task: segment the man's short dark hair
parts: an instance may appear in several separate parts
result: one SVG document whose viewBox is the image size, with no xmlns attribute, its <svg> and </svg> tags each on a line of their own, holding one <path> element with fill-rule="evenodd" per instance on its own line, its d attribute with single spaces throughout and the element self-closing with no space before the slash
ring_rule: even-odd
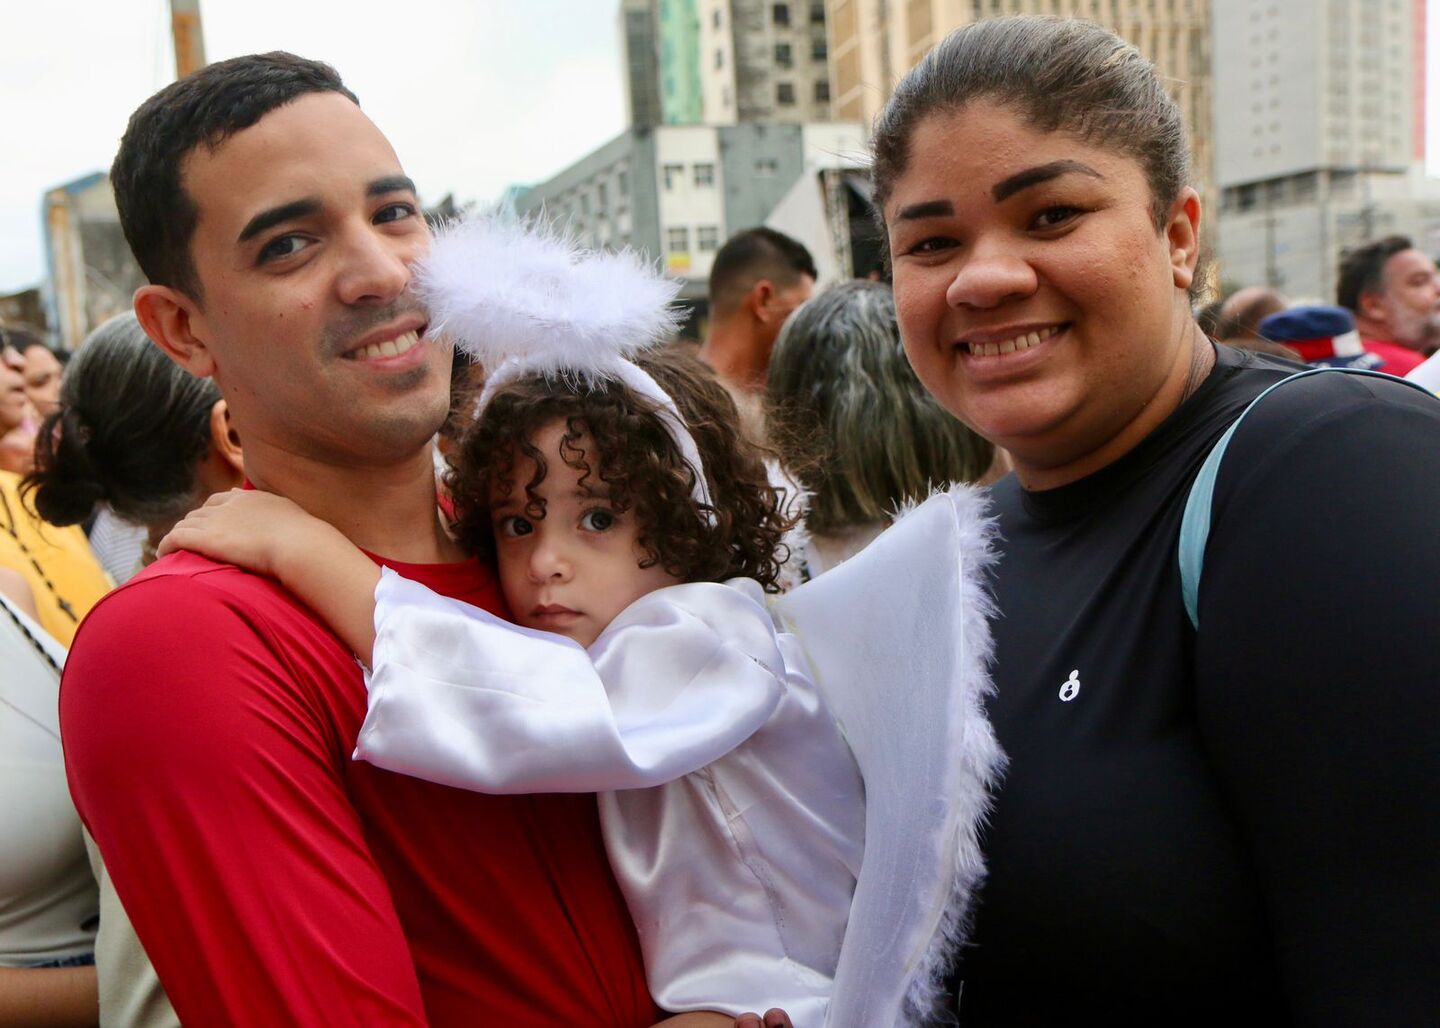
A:
<svg viewBox="0 0 1440 1028">
<path fill-rule="evenodd" d="M 200 213 L 193 199 L 184 192 L 181 179 L 182 160 L 202 143 L 212 151 L 230 136 L 257 123 L 271 111 L 309 93 L 336 92 L 359 104 L 330 65 L 278 51 L 265 54 L 243 56 L 212 64 L 160 90 L 141 105 L 131 117 L 110 173 L 123 230 L 137 262 L 151 283 L 170 286 L 198 300 L 202 291 L 189 246 Z"/>
<path fill-rule="evenodd" d="M 1410 238 L 1398 235 L 1392 235 L 1364 245 L 1348 253 L 1342 258 L 1339 268 L 1337 286 L 1337 303 L 1358 315 L 1361 294 L 1383 292 L 1383 273 L 1386 263 L 1396 254 L 1414 247 Z"/>
<path fill-rule="evenodd" d="M 746 230 L 733 235 L 716 254 L 709 279 L 709 296 L 712 310 L 724 311 L 733 308 L 756 282 L 766 278 L 784 289 L 796 284 L 801 276 L 818 279 L 818 274 L 813 258 L 803 244 L 785 234 L 768 228 L 761 227 Z"/>
</svg>

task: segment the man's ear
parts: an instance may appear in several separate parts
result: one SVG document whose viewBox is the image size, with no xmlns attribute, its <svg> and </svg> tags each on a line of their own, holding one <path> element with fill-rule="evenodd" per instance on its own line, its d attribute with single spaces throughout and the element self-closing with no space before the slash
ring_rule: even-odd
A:
<svg viewBox="0 0 1440 1028">
<path fill-rule="evenodd" d="M 763 323 L 769 322 L 771 315 L 770 306 L 776 292 L 774 284 L 769 279 L 759 279 L 750 289 L 746 295 L 744 305 L 754 319 Z"/>
<path fill-rule="evenodd" d="M 215 371 L 215 363 L 207 345 L 194 334 L 194 318 L 200 312 L 193 300 L 171 287 L 151 284 L 143 286 L 136 291 L 133 302 L 138 321 L 151 340 L 178 364 L 195 377 L 212 377 Z"/>
<path fill-rule="evenodd" d="M 234 426 L 227 401 L 222 398 L 212 406 L 210 416 L 210 435 L 212 451 L 234 470 L 239 478 L 243 478 L 243 452 L 240 437 Z"/>
<path fill-rule="evenodd" d="M 1361 291 L 1358 296 L 1358 315 L 1370 321 L 1383 324 L 1387 322 L 1388 312 L 1383 297 L 1383 293 L 1374 291 Z"/>
<path fill-rule="evenodd" d="M 1199 257 L 1201 210 L 1200 198 L 1196 190 L 1187 186 L 1181 190 L 1170 209 L 1165 227 L 1165 235 L 1168 246 L 1174 284 L 1177 288 L 1188 290 L 1193 282 Z"/>
</svg>

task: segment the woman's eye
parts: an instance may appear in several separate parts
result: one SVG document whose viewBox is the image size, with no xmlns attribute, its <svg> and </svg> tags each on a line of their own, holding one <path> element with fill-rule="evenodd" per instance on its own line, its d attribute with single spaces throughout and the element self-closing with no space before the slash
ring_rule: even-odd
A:
<svg viewBox="0 0 1440 1028">
<path fill-rule="evenodd" d="M 1079 208 L 1067 206 L 1052 206 L 1041 211 L 1034 217 L 1033 226 L 1040 229 L 1056 228 L 1064 225 L 1083 213 Z"/>
<path fill-rule="evenodd" d="M 616 520 L 614 513 L 608 510 L 598 508 L 587 512 L 581 518 L 581 527 L 586 530 L 594 532 L 603 532 L 613 527 Z"/>
<path fill-rule="evenodd" d="M 415 207 L 407 203 L 394 203 L 382 208 L 376 215 L 374 220 L 377 224 L 402 220 L 415 214 Z"/>
<path fill-rule="evenodd" d="M 307 245 L 305 238 L 296 234 L 289 234 L 277 238 L 267 243 L 258 255 L 258 262 L 262 263 L 294 255 Z"/>
<path fill-rule="evenodd" d="M 936 236 L 923 239 L 911 246 L 908 250 L 909 254 L 922 256 L 939 253 L 949 249 L 956 245 L 955 240 L 949 237 Z"/>
<path fill-rule="evenodd" d="M 497 534 L 503 537 L 514 538 L 525 536 L 533 533 L 533 525 L 525 518 L 517 516 L 508 516 L 501 519 L 496 526 Z"/>
</svg>

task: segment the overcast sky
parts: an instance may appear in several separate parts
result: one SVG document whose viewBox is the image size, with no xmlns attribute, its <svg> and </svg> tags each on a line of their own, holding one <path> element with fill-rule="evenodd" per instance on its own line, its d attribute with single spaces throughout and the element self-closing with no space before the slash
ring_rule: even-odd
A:
<svg viewBox="0 0 1440 1028">
<path fill-rule="evenodd" d="M 625 128 L 616 0 L 201 0 L 207 56 L 212 61 L 254 51 L 285 49 L 333 63 L 394 146 L 428 203 L 452 191 L 461 199 L 494 199 L 507 185 L 541 181 Z M 0 294 L 36 284 L 44 276 L 39 200 L 46 189 L 108 166 L 130 111 L 173 76 L 168 0 L 0 0 L 0 39 L 6 43 L 0 66 Z M 1440 175 L 1440 0 L 1432 0 L 1430 21 L 1431 171 Z"/>
<path fill-rule="evenodd" d="M 495 199 L 508 184 L 539 182 L 625 129 L 616 0 L 201 0 L 207 58 L 212 61 L 257 51 L 284 49 L 333 63 L 393 145 L 428 204 L 453 191 L 460 199 Z M 46 189 L 108 166 L 131 110 L 174 76 L 167 0 L 0 0 L 0 38 L 6 42 L 0 66 L 0 294 L 33 285 L 45 276 L 40 221 L 41 196 Z"/>
</svg>

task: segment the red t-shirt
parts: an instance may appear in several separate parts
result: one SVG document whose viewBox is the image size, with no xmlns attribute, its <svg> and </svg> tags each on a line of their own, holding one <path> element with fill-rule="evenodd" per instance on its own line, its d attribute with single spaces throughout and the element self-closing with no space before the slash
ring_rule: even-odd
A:
<svg viewBox="0 0 1440 1028">
<path fill-rule="evenodd" d="M 367 705 L 362 673 L 351 653 L 306 607 L 271 580 L 183 552 L 163 560 L 102 600 L 81 626 L 64 675 L 59 701 L 69 783 L 77 806 L 101 850 L 117 891 L 180 1019 L 187 1024 L 300 1025 L 557 1024 L 646 1025 L 658 1017 L 647 991 L 635 932 L 605 858 L 593 795 L 488 796 L 388 772 L 350 758 Z M 497 611 L 504 607 L 492 572 L 482 564 L 398 565 L 393 569 L 440 592 Z"/>
<path fill-rule="evenodd" d="M 1386 364 L 1378 370 L 1402 378 L 1425 360 L 1424 356 L 1416 351 L 1392 342 L 1380 340 L 1362 339 L 1362 345 L 1365 350 L 1383 358 Z"/>
</svg>

